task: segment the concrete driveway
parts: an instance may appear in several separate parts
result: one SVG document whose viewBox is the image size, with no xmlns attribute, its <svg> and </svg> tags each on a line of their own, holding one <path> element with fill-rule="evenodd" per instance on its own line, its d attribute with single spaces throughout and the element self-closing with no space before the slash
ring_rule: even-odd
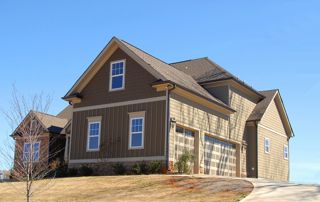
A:
<svg viewBox="0 0 320 202">
<path fill-rule="evenodd" d="M 255 179 L 248 179 L 248 181 L 252 182 L 254 186 L 254 191 L 241 202 L 282 202 L 291 201 L 289 202 L 298 201 L 315 201 L 320 202 L 320 185 L 312 185 L 298 184 L 279 182 L 273 182 L 265 180 Z"/>
</svg>

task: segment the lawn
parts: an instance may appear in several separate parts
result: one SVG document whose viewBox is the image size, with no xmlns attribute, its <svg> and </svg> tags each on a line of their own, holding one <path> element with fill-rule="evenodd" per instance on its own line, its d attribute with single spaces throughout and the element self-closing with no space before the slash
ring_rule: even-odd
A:
<svg viewBox="0 0 320 202">
<path fill-rule="evenodd" d="M 237 179 L 208 177 L 204 178 L 199 177 L 179 176 L 157 175 L 142 175 L 140 176 L 110 176 L 88 177 L 64 178 L 51 180 L 50 185 L 46 180 L 36 183 L 43 188 L 33 196 L 32 201 L 239 201 L 254 189 L 252 184 L 246 181 Z M 23 191 L 24 183 L 16 182 L 10 183 L 0 183 L 0 201 L 24 201 L 23 195 L 19 192 Z"/>
</svg>

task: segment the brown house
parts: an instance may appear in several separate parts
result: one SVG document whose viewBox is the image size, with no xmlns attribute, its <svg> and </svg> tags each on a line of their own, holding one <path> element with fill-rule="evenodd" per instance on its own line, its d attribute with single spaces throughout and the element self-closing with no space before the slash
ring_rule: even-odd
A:
<svg viewBox="0 0 320 202">
<path fill-rule="evenodd" d="M 68 117 L 69 117 L 71 107 L 68 107 L 56 116 L 51 115 L 39 112 L 31 111 L 28 114 L 22 122 L 13 133 L 12 136 L 15 141 L 15 151 L 14 168 L 19 169 L 19 167 L 23 165 L 23 162 L 28 160 L 28 158 L 32 158 L 35 163 L 39 162 L 40 163 L 49 165 L 53 160 L 58 160 L 63 163 L 64 157 L 66 140 L 65 133 L 63 132 L 66 125 L 69 121 Z"/>
<path fill-rule="evenodd" d="M 67 135 L 66 152 L 65 156 L 71 167 L 88 164 L 102 171 L 108 164 L 119 162 L 130 164 L 134 162 L 160 160 L 168 171 L 174 171 L 174 164 L 185 149 L 194 153 L 195 157 L 193 172 L 213 175 L 266 178 L 280 180 L 288 180 L 289 174 L 289 139 L 294 135 L 280 95 L 279 90 L 258 91 L 241 81 L 236 77 L 207 58 L 183 61 L 169 64 L 155 57 L 124 41 L 114 37 L 107 45 L 63 98 L 72 105 L 72 119 L 64 130 Z"/>
</svg>

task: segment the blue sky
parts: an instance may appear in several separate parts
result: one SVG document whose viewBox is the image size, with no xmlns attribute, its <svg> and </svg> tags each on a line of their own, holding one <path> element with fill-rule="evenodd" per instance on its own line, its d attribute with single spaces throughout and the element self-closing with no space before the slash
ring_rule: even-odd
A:
<svg viewBox="0 0 320 202">
<path fill-rule="evenodd" d="M 56 114 L 67 104 L 59 98 L 64 95 L 113 35 L 121 38 L 168 62 L 207 56 L 259 90 L 279 88 L 283 98 L 296 135 L 290 142 L 291 181 L 310 183 L 320 183 L 320 152 L 319 148 L 320 138 L 319 126 L 320 72 L 320 1 L 303 1 L 235 1 L 151 1 L 17 1 L 1 0 L 0 5 L 0 108 L 7 109 L 10 98 L 11 87 L 14 83 L 20 92 L 28 96 L 42 91 L 50 93 L 54 99 L 49 113 Z M 0 143 L 7 141 L 10 130 L 4 119 L 0 116 Z"/>
</svg>

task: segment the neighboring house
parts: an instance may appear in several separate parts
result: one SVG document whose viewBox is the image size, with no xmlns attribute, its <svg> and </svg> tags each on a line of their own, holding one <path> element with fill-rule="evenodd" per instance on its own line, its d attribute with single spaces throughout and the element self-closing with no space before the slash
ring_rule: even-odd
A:
<svg viewBox="0 0 320 202">
<path fill-rule="evenodd" d="M 107 172 L 108 165 L 117 162 L 122 162 L 129 165 L 135 162 L 160 160 L 167 171 L 172 172 L 179 157 L 186 148 L 195 155 L 193 172 L 213 175 L 247 177 L 258 177 L 279 180 L 288 180 L 289 174 L 289 139 L 294 135 L 280 95 L 279 90 L 263 91 L 258 91 L 241 81 L 236 77 L 207 58 L 190 60 L 168 64 L 130 44 L 114 37 L 107 45 L 63 98 L 72 105 L 72 119 L 65 128 L 67 139 L 66 157 L 71 168 L 86 164 L 90 165 L 101 172 Z"/>
<path fill-rule="evenodd" d="M 6 170 L 0 170 L 0 183 L 2 181 L 6 181 L 10 179 L 10 171 Z"/>
<path fill-rule="evenodd" d="M 30 111 L 23 121 L 11 135 L 15 141 L 15 154 L 14 167 L 17 168 L 25 159 L 29 158 L 31 151 L 35 162 L 40 162 L 49 164 L 54 160 L 64 161 L 65 145 L 66 140 L 65 133 L 63 133 L 65 127 L 69 121 L 71 107 L 68 107 L 56 116 L 34 111 Z M 33 135 L 37 138 L 32 139 L 27 136 L 29 135 Z"/>
</svg>

